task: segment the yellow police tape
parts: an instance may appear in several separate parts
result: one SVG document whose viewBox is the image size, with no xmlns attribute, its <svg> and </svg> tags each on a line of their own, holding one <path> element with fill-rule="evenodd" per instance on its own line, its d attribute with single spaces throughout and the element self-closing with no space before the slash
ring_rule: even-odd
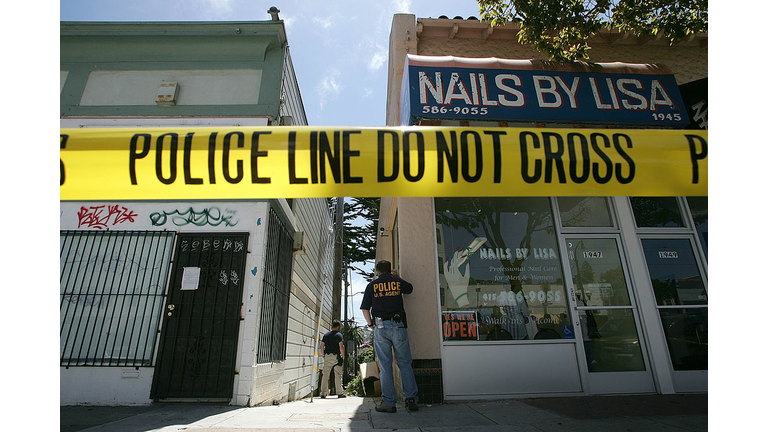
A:
<svg viewBox="0 0 768 432">
<path fill-rule="evenodd" d="M 410 127 L 392 128 L 310 127 L 232 128 L 200 127 L 165 128 L 60 129 L 60 200 L 240 199 L 350 196 L 363 197 L 397 196 L 404 197 L 459 196 L 707 196 L 707 131 L 672 130 Z"/>
</svg>

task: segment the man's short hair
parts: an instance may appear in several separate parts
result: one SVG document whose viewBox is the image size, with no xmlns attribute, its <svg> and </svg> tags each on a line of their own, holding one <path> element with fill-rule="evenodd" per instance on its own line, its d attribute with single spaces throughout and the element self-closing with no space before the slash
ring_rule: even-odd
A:
<svg viewBox="0 0 768 432">
<path fill-rule="evenodd" d="M 391 269 L 392 267 L 390 262 L 386 260 L 381 260 L 375 265 L 376 270 L 380 272 L 381 273 L 391 273 Z"/>
<path fill-rule="evenodd" d="M 333 320 L 332 323 L 332 329 L 336 328 L 340 328 L 341 323 L 340 322 L 339 320 Z"/>
</svg>

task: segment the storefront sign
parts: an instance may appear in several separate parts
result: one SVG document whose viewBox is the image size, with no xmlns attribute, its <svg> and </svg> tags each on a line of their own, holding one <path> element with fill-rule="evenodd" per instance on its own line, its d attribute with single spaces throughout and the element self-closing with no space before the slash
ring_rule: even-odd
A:
<svg viewBox="0 0 768 432">
<path fill-rule="evenodd" d="M 477 325 L 477 315 L 476 311 L 454 311 L 442 313 L 443 329 L 443 340 L 478 340 Z"/>
<path fill-rule="evenodd" d="M 640 125 L 671 128 L 683 128 L 689 124 L 688 116 L 673 73 L 662 66 L 615 63 L 597 64 L 584 63 L 564 64 L 530 60 L 474 59 L 455 57 L 436 57 L 408 55 L 406 59 L 401 98 L 401 125 L 414 125 L 421 119 L 452 119 L 482 121 L 584 123 L 589 124 Z"/>
<path fill-rule="evenodd" d="M 386 128 L 282 127 L 278 128 L 178 128 L 64 129 L 60 131 L 60 200 L 195 200 L 353 196 L 360 197 L 399 196 L 423 197 L 446 196 L 707 196 L 707 131 L 658 130 L 410 127 Z M 550 251 L 534 250 L 529 253 L 547 255 Z"/>
<path fill-rule="evenodd" d="M 684 84 L 679 87 L 680 92 L 687 109 L 688 115 L 691 121 L 687 129 L 708 129 L 708 78 L 705 78 Z"/>
</svg>

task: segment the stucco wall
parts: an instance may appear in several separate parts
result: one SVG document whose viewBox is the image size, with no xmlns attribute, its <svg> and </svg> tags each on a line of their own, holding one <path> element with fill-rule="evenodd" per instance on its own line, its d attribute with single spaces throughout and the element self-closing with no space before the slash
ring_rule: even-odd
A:
<svg viewBox="0 0 768 432">
<path fill-rule="evenodd" d="M 432 359 L 440 357 L 440 335 L 439 300 L 435 287 L 437 287 L 437 270 L 434 264 L 436 260 L 435 237 L 433 227 L 434 216 L 431 198 L 398 198 L 398 220 L 409 221 L 398 226 L 400 250 L 399 262 L 400 275 L 414 285 L 414 293 L 403 297 L 410 328 L 418 329 L 409 333 L 413 358 L 420 359 Z"/>
<path fill-rule="evenodd" d="M 60 229 L 65 230 L 168 230 L 180 232 L 224 232 L 228 231 L 249 232 L 249 253 L 246 262 L 243 291 L 244 319 L 241 323 L 239 334 L 233 402 L 244 405 L 250 397 L 251 380 L 255 377 L 253 369 L 260 295 L 262 283 L 262 272 L 253 273 L 251 269 L 260 269 L 263 264 L 264 229 L 268 206 L 267 202 L 248 203 L 212 202 L 183 203 L 175 202 L 62 202 L 60 206 Z M 129 368 L 119 367 L 68 367 L 60 370 L 60 404 L 65 405 L 89 404 L 94 405 L 143 405 L 151 403 L 150 394 L 154 367 L 139 368 L 138 374 L 124 372 Z"/>
</svg>

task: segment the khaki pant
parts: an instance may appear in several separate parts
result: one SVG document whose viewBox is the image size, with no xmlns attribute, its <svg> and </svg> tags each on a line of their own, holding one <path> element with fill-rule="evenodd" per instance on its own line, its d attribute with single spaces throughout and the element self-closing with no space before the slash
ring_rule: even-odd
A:
<svg viewBox="0 0 768 432">
<path fill-rule="evenodd" d="M 327 395 L 328 393 L 331 370 L 333 370 L 335 374 L 335 382 L 336 394 L 343 394 L 342 381 L 342 377 L 343 369 L 341 365 L 338 365 L 338 355 L 330 353 L 324 356 L 323 374 L 321 384 L 321 389 L 320 396 Z"/>
</svg>

